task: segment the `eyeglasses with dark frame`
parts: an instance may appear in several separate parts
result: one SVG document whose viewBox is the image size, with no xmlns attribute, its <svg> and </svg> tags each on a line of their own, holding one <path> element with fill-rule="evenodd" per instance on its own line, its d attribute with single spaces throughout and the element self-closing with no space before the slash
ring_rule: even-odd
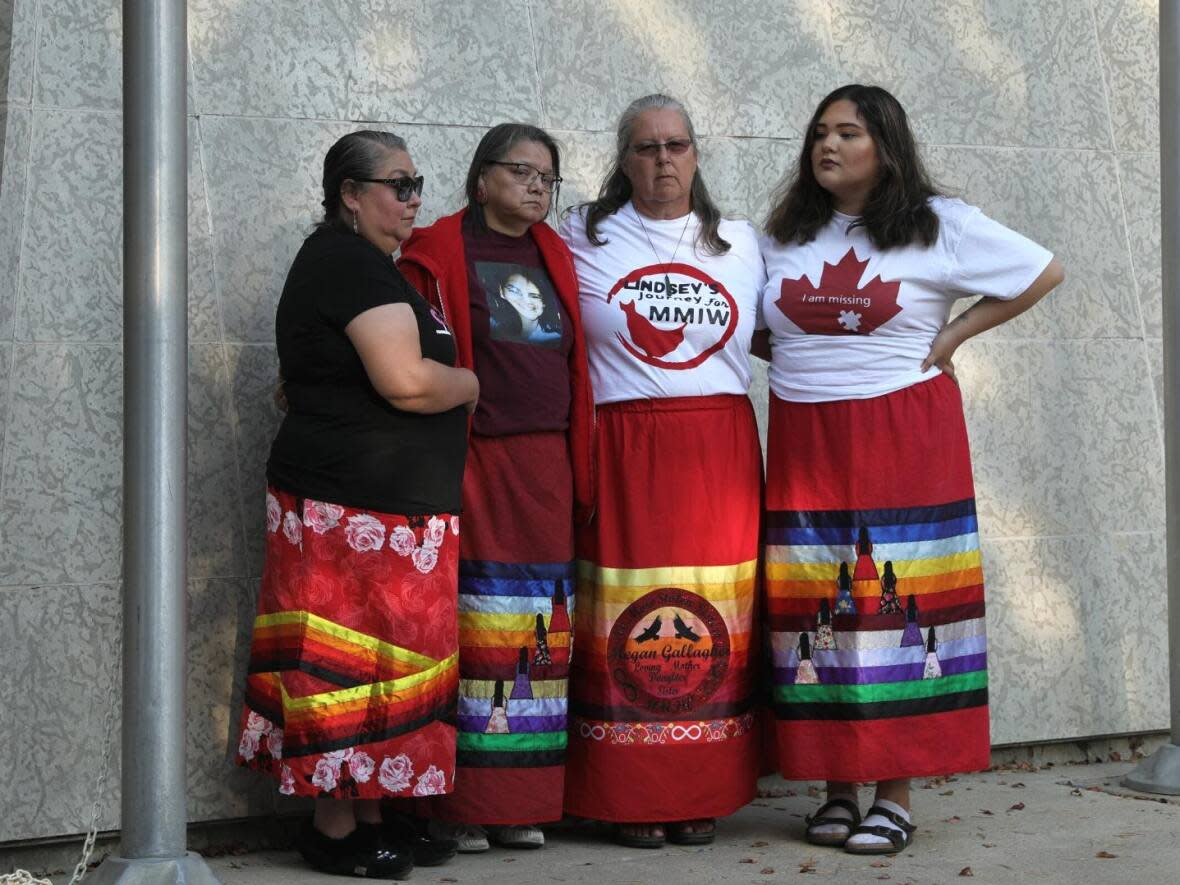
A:
<svg viewBox="0 0 1180 885">
<path fill-rule="evenodd" d="M 680 156 L 686 153 L 693 145 L 693 140 L 686 138 L 676 138 L 665 142 L 647 142 L 631 146 L 631 152 L 645 158 L 654 158 L 658 156 L 661 149 L 665 149 L 670 156 Z"/>
<path fill-rule="evenodd" d="M 534 181 L 540 179 L 543 189 L 548 192 L 554 191 L 563 181 L 561 177 L 549 173 L 545 173 L 526 163 L 507 161 L 488 161 L 488 165 L 496 165 L 506 167 L 517 183 L 527 187 L 532 185 Z"/>
<path fill-rule="evenodd" d="M 353 179 L 358 182 L 385 184 L 394 190 L 397 200 L 404 203 L 409 202 L 413 194 L 422 194 L 424 182 L 424 176 L 411 177 L 407 176 L 392 179 L 384 178 L 369 178 Z"/>
</svg>

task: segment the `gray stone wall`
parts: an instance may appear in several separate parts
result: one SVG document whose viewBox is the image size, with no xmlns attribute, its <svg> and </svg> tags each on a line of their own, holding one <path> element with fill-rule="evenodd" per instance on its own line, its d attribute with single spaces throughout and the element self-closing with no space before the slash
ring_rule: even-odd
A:
<svg viewBox="0 0 1180 885">
<path fill-rule="evenodd" d="M 566 148 L 565 206 L 594 192 L 601 175 L 617 114 L 630 98 L 658 89 L 683 97 L 695 114 L 708 184 L 726 211 L 762 218 L 770 190 L 797 153 L 801 128 L 821 95 L 847 81 L 881 82 L 906 103 L 933 170 L 944 185 L 1054 250 L 1066 264 L 1068 282 L 1032 313 L 965 346 L 959 363 L 973 441 L 990 603 L 994 741 L 1025 742 L 1166 728 L 1156 61 L 1157 4 L 1140 0 L 394 0 L 190 0 L 190 659 L 189 812 L 194 821 L 264 813 L 274 807 L 271 788 L 229 766 L 260 559 L 264 459 L 274 429 L 272 316 L 283 274 L 318 208 L 317 171 L 326 147 L 360 120 L 405 134 L 428 181 L 424 221 L 455 209 L 469 154 L 486 126 L 513 118 L 549 127 Z M 121 496 L 121 295 L 120 6 L 115 0 L 0 0 L 0 696 L 0 841 L 79 832 L 90 806 L 119 616 Z M 107 792 L 100 825 L 118 826 L 117 777 Z M 751 394 L 765 410 L 764 373 Z"/>
</svg>

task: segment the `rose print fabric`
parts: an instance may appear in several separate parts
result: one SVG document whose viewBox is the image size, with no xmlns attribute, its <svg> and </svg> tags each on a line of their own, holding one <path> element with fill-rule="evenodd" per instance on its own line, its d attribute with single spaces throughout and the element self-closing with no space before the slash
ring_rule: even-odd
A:
<svg viewBox="0 0 1180 885">
<path fill-rule="evenodd" d="M 455 767 L 455 714 L 458 688 L 456 587 L 459 546 L 459 517 L 448 514 L 409 517 L 362 510 L 296 496 L 271 487 L 267 494 L 267 553 L 252 644 L 238 756 L 241 765 L 273 774 L 282 794 L 342 798 L 380 798 L 440 795 L 451 791 Z"/>
</svg>

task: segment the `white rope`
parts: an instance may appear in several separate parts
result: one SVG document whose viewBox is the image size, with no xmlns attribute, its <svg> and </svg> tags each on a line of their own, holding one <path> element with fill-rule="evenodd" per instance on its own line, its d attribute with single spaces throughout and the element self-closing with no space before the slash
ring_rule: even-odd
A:
<svg viewBox="0 0 1180 885">
<path fill-rule="evenodd" d="M 89 826 L 83 845 L 83 853 L 73 872 L 69 885 L 78 885 L 86 875 L 97 837 L 99 821 L 110 765 L 116 707 L 119 693 L 121 665 L 122 632 L 121 625 L 117 630 L 114 645 L 112 671 L 110 675 L 106 700 L 106 713 L 103 728 L 104 735 L 99 768 L 94 785 L 94 800 L 92 806 Z M 15 883 L 15 885 L 41 885 L 41 883 Z"/>
<path fill-rule="evenodd" d="M 102 807 L 109 771 L 118 689 L 120 682 L 122 637 L 120 628 L 116 634 L 114 645 L 114 658 L 106 698 L 106 712 L 103 727 L 104 732 L 102 749 L 99 757 L 100 763 L 94 785 L 94 796 L 88 829 L 82 848 L 82 855 L 73 872 L 69 885 L 78 885 L 86 875 L 98 834 L 98 822 Z M 38 878 L 25 869 L 17 869 L 11 873 L 0 875 L 0 885 L 55 885 L 50 878 Z"/>
<path fill-rule="evenodd" d="M 18 869 L 13 872 L 8 874 L 0 875 L 0 885 L 53 885 L 50 879 L 36 877 L 28 871 L 23 869 Z"/>
</svg>

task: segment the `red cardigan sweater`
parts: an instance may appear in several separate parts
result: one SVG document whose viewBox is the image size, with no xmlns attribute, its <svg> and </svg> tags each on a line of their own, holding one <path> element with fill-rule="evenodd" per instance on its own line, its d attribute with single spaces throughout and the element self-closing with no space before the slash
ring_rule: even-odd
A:
<svg viewBox="0 0 1180 885">
<path fill-rule="evenodd" d="M 572 322 L 573 344 L 569 359 L 571 387 L 571 408 L 568 434 L 574 482 L 575 520 L 580 524 L 589 523 L 594 511 L 594 403 L 590 384 L 584 335 L 578 302 L 578 283 L 572 257 L 566 245 L 548 225 L 541 221 L 528 230 L 538 247 L 565 314 Z M 460 367 L 474 368 L 467 269 L 461 225 L 467 209 L 440 219 L 428 227 L 419 229 L 403 244 L 398 262 L 399 269 L 414 287 L 442 311 L 454 334 Z"/>
</svg>

